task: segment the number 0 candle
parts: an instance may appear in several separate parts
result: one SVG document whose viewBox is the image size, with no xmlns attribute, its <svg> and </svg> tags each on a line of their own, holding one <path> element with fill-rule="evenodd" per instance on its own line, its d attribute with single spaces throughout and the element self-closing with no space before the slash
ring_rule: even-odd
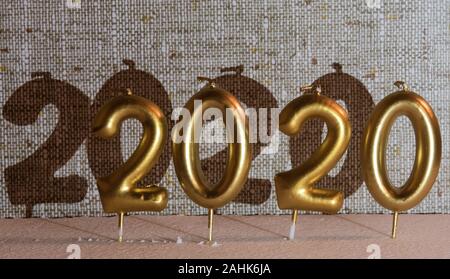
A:
<svg viewBox="0 0 450 279">
<path fill-rule="evenodd" d="M 208 80 L 210 83 L 203 88 L 186 103 L 185 108 L 189 111 L 191 118 L 187 125 L 183 127 L 183 134 L 184 138 L 181 142 L 173 141 L 173 160 L 177 176 L 184 191 L 194 202 L 203 207 L 208 208 L 208 213 L 209 241 L 212 242 L 213 214 L 213 210 L 223 206 L 234 199 L 242 189 L 246 181 L 250 169 L 251 159 L 251 150 L 249 140 L 249 130 L 247 117 L 244 110 L 237 99 L 230 93 L 218 87 L 209 79 L 199 77 L 200 80 Z M 221 179 L 217 184 L 213 185 L 207 180 L 201 168 L 199 153 L 199 140 L 197 137 L 200 133 L 201 126 L 196 125 L 199 121 L 201 124 L 203 112 L 210 108 L 218 108 L 222 113 L 224 123 L 227 108 L 233 115 L 234 123 L 225 123 L 227 132 L 235 135 L 228 144 L 228 156 L 224 173 Z M 202 101 L 201 106 L 195 106 L 195 101 Z"/>
<path fill-rule="evenodd" d="M 394 212 L 392 231 L 392 238 L 396 238 L 398 212 L 407 210 L 415 206 L 424 199 L 430 190 L 438 174 L 441 160 L 441 136 L 438 121 L 430 105 L 419 95 L 410 91 L 404 82 L 395 83 L 401 90 L 387 96 L 375 107 L 370 117 L 363 136 L 361 158 L 363 175 L 367 186 L 374 199 L 384 207 Z M 416 150 L 414 165 L 411 173 L 404 185 L 398 188 L 391 185 L 386 169 L 386 148 L 391 127 L 397 118 L 402 115 L 407 116 L 411 122 L 415 132 Z"/>
</svg>

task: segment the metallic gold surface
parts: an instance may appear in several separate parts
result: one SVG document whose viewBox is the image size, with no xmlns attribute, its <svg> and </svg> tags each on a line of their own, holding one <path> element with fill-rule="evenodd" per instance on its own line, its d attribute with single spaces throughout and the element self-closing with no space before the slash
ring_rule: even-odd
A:
<svg viewBox="0 0 450 279">
<path fill-rule="evenodd" d="M 208 222 L 209 234 L 208 241 L 212 242 L 213 232 L 213 222 L 214 210 L 212 209 L 208 209 Z"/>
<path fill-rule="evenodd" d="M 129 91 L 126 96 L 120 96 L 114 98 L 103 106 L 97 114 L 93 122 L 93 131 L 97 136 L 107 139 L 119 134 L 121 123 L 125 120 L 131 118 L 139 119 L 143 126 L 143 134 L 140 142 L 137 148 L 126 162 L 110 175 L 98 179 L 97 183 L 104 211 L 108 213 L 121 213 L 133 211 L 159 211 L 165 208 L 168 201 L 167 192 L 165 188 L 156 186 L 148 186 L 144 188 L 137 188 L 136 183 L 145 176 L 156 163 L 160 155 L 167 136 L 167 125 L 165 117 L 159 107 L 152 102 L 144 98 L 137 96 L 132 96 Z"/>
<path fill-rule="evenodd" d="M 361 158 L 362 164 L 362 172 L 367 186 L 374 199 L 382 206 L 393 211 L 405 211 L 415 206 L 424 199 L 430 190 L 438 174 L 441 160 L 441 136 L 438 121 L 430 105 L 420 96 L 404 87 L 404 89 L 389 95 L 376 105 L 367 124 L 363 138 Z M 416 154 L 413 169 L 408 179 L 402 187 L 395 187 L 390 183 L 386 167 L 386 148 L 391 127 L 397 118 L 402 115 L 408 117 L 414 129 L 416 142 Z M 395 83 L 400 86 L 402 83 Z"/>
<path fill-rule="evenodd" d="M 394 211 L 394 216 L 392 232 L 392 238 L 396 238 L 396 232 L 398 212 L 407 210 L 415 206 L 423 200 L 431 189 L 439 172 L 441 157 L 441 136 L 438 121 L 430 105 L 419 95 L 410 91 L 404 82 L 398 81 L 394 84 L 402 89 L 384 98 L 374 109 L 367 124 L 362 143 L 362 150 L 361 154 L 362 170 L 365 182 L 371 194 L 378 203 L 388 209 Z M 410 120 L 415 132 L 416 150 L 414 165 L 411 173 L 405 184 L 400 187 L 394 187 L 389 180 L 386 163 L 386 148 L 391 127 L 399 116 L 406 116 Z"/>
<path fill-rule="evenodd" d="M 294 209 L 292 215 L 292 224 L 296 224 L 298 220 L 298 210 L 296 209 Z"/>
<path fill-rule="evenodd" d="M 280 130 L 288 136 L 294 136 L 300 133 L 303 124 L 309 119 L 318 117 L 326 122 L 328 129 L 328 133 L 324 141 L 316 151 L 301 165 L 289 171 L 278 173 L 275 177 L 275 184 L 278 204 L 280 209 L 290 209 L 319 211 L 329 213 L 336 213 L 343 206 L 343 193 L 332 190 L 314 188 L 314 184 L 323 176 L 327 174 L 336 164 L 343 155 L 349 143 L 351 135 L 351 129 L 346 110 L 333 100 L 325 96 L 320 95 L 317 88 L 303 87 L 303 91 L 314 91 L 309 94 L 305 94 L 291 101 L 282 111 L 280 115 Z"/>
<path fill-rule="evenodd" d="M 397 231 L 398 217 L 398 213 L 396 210 L 393 215 L 393 219 L 392 230 L 391 238 L 394 239 L 396 238 Z"/>
<path fill-rule="evenodd" d="M 119 236 L 118 241 L 121 242 L 122 242 L 123 238 L 123 232 L 124 218 L 124 214 L 122 211 L 120 214 L 119 212 L 118 219 Z"/>
<path fill-rule="evenodd" d="M 178 143 L 174 139 L 172 144 L 173 154 L 173 159 L 176 173 L 182 188 L 187 195 L 196 203 L 201 206 L 210 209 L 215 209 L 223 206 L 234 199 L 242 189 L 247 179 L 251 163 L 251 150 L 249 140 L 249 133 L 248 120 L 243 108 L 237 99 L 230 93 L 216 86 L 211 82 L 204 87 L 186 103 L 185 108 L 189 110 L 191 117 L 191 121 L 184 127 L 183 132 L 184 140 Z M 194 137 L 200 133 L 196 129 L 201 128 L 193 124 L 197 121 L 202 121 L 203 112 L 209 108 L 218 108 L 222 113 L 222 118 L 225 124 L 226 108 L 230 110 L 234 117 L 234 127 L 225 126 L 229 135 L 233 131 L 233 140 L 228 143 L 228 154 L 225 171 L 220 181 L 213 185 L 206 178 L 201 168 L 199 152 L 199 140 Z M 194 100 L 202 100 L 202 106 L 194 106 Z"/>
</svg>

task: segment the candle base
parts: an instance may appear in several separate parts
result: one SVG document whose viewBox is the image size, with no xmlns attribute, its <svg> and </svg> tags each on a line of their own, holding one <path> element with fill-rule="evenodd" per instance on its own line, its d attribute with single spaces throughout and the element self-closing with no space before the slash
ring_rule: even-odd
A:
<svg viewBox="0 0 450 279">
<path fill-rule="evenodd" d="M 294 224 L 291 224 L 289 231 L 289 240 L 294 240 L 295 238 L 296 224 L 292 223 Z"/>
<path fill-rule="evenodd" d="M 398 215 L 398 213 L 396 210 L 393 215 L 392 231 L 391 238 L 394 239 L 396 238 L 397 232 Z"/>
<path fill-rule="evenodd" d="M 119 231 L 118 242 L 122 242 L 123 240 L 123 229 L 124 217 L 124 213 L 119 213 L 119 218 L 118 223 Z"/>
<path fill-rule="evenodd" d="M 298 218 L 298 210 L 296 209 L 294 209 L 292 213 L 292 222 L 289 231 L 289 240 L 293 240 L 295 239 L 296 225 Z"/>
<path fill-rule="evenodd" d="M 214 210 L 212 209 L 208 209 L 208 227 L 209 231 L 208 242 L 212 242 L 213 236 L 213 220 Z"/>
</svg>

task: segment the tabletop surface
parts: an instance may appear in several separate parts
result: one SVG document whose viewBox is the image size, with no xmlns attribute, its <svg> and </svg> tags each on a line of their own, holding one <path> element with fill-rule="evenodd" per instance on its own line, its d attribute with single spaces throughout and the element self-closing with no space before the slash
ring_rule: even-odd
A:
<svg viewBox="0 0 450 279">
<path fill-rule="evenodd" d="M 74 257 L 74 252 L 79 251 L 78 256 L 82 258 L 263 258 L 450 258 L 450 215 L 399 215 L 398 239 L 390 239 L 392 215 L 359 215 L 300 215 L 296 231 L 296 240 L 288 240 L 290 216 L 234 216 L 216 215 L 214 221 L 214 243 L 207 243 L 207 216 L 154 216 L 134 215 L 125 217 L 124 238 L 122 243 L 117 242 L 117 219 L 112 217 L 43 219 L 36 218 L 26 219 L 0 219 L 0 258 L 66 258 Z"/>
</svg>

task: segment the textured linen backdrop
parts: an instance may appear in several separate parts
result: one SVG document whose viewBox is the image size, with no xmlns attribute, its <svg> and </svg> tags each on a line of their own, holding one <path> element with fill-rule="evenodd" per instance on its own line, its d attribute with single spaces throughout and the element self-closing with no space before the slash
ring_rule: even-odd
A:
<svg viewBox="0 0 450 279">
<path fill-rule="evenodd" d="M 0 130 L 0 217 L 32 217 L 97 216 L 103 213 L 94 178 L 112 172 L 135 148 L 143 131 L 137 121 L 127 119 L 117 140 L 98 140 L 90 135 L 91 118 L 103 103 L 127 88 L 156 102 L 170 120 L 172 111 L 180 107 L 204 85 L 195 79 L 199 75 L 215 78 L 219 85 L 231 91 L 248 107 L 283 107 L 299 94 L 299 85 L 316 82 L 321 85 L 324 94 L 339 100 L 349 112 L 353 133 L 349 150 L 336 167 L 318 186 L 343 190 L 346 197 L 342 213 L 375 213 L 388 212 L 375 203 L 360 177 L 359 148 L 362 132 L 371 109 L 385 96 L 397 90 L 392 83 L 401 80 L 429 101 L 439 119 L 443 143 L 443 155 L 440 174 L 433 188 L 425 200 L 410 212 L 419 213 L 450 213 L 449 164 L 450 123 L 449 119 L 450 89 L 450 1 L 384 1 L 380 0 L 336 1 L 227 1 L 223 0 L 161 1 L 14 1 L 0 0 Z M 238 198 L 218 212 L 225 214 L 275 214 L 288 213 L 277 208 L 273 178 L 278 173 L 300 163 L 317 147 L 326 132 L 322 122 L 316 120 L 308 123 L 300 135 L 292 139 L 278 132 L 273 134 L 273 144 L 256 144 L 249 182 Z M 415 141 L 412 126 L 403 116 L 395 124 L 390 135 L 387 161 L 390 178 L 395 185 L 402 185 L 410 173 L 415 155 Z M 168 207 L 159 214 L 205 214 L 206 210 L 191 202 L 180 187 L 174 171 L 168 142 L 159 163 L 145 180 L 146 184 L 157 183 L 168 188 L 170 198 Z M 219 179 L 224 166 L 225 146 L 218 144 L 202 144 L 203 168 L 211 180 Z M 241 69 L 223 69 L 243 65 Z"/>
</svg>

